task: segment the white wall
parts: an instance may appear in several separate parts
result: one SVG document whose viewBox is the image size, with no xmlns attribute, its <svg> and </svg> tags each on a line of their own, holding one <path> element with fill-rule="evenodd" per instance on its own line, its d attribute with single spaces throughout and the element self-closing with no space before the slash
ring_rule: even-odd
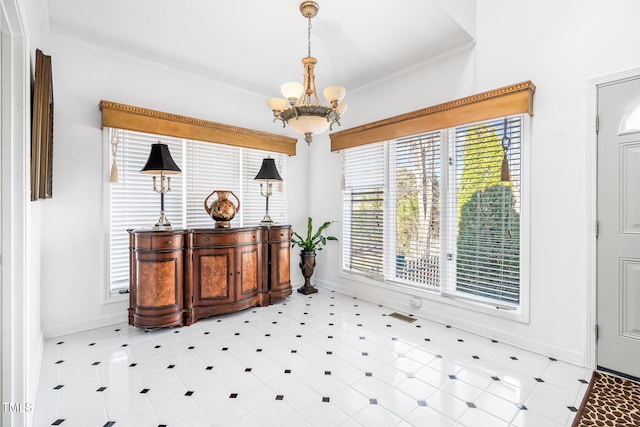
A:
<svg viewBox="0 0 640 427">
<path fill-rule="evenodd" d="M 42 237 L 42 300 L 42 319 L 46 337 L 127 321 L 127 304 L 123 301 L 105 305 L 106 257 L 106 237 L 103 198 L 108 175 L 105 165 L 99 103 L 101 99 L 233 125 L 272 132 L 277 131 L 263 97 L 226 87 L 198 76 L 160 66 L 140 58 L 120 54 L 64 36 L 49 34 L 45 41 L 46 52 L 52 56 L 55 105 L 54 127 L 53 198 L 43 205 L 45 222 Z M 299 144 L 297 156 L 289 158 L 286 178 L 289 192 L 289 220 L 293 225 L 304 222 L 308 208 L 308 198 L 304 189 L 307 185 L 307 149 Z"/>
<path fill-rule="evenodd" d="M 587 113 L 586 96 L 588 79 L 640 66 L 640 50 L 635 48 L 640 38 L 640 27 L 636 22 L 640 12 L 640 3 L 634 0 L 546 1 L 515 2 L 504 0 L 478 0 L 477 5 L 476 46 L 470 51 L 460 53 L 379 85 L 348 93 L 350 108 L 343 124 L 346 128 L 531 79 L 537 88 L 534 98 L 534 116 L 531 122 L 531 281 L 530 322 L 523 323 L 452 306 L 442 300 L 424 299 L 422 309 L 409 308 L 409 292 L 400 292 L 340 277 L 339 250 L 325 251 L 319 259 L 316 277 L 322 285 L 472 331 L 552 356 L 583 365 L 587 363 L 587 318 L 591 309 L 587 303 L 587 285 L 586 210 L 590 208 L 585 196 L 587 171 L 585 156 L 586 132 L 594 126 L 586 121 Z M 311 212 L 318 218 L 339 220 L 341 195 L 339 182 L 340 166 L 339 156 L 318 145 L 312 148 L 313 161 L 310 180 Z"/>
</svg>

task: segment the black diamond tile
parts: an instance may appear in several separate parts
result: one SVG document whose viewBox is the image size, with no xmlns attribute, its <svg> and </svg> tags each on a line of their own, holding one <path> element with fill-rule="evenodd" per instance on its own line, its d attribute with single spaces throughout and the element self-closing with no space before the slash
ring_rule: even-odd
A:
<svg viewBox="0 0 640 427">
<path fill-rule="evenodd" d="M 245 320 L 244 323 L 246 324 L 251 322 L 249 320 Z"/>
<path fill-rule="evenodd" d="M 117 332 L 121 331 L 121 329 L 119 328 L 117 329 L 113 330 Z"/>
<path fill-rule="evenodd" d="M 421 325 L 417 324 L 419 325 L 415 325 L 416 328 L 421 328 Z"/>
<path fill-rule="evenodd" d="M 192 391 L 187 391 L 185 394 L 185 396 L 191 396 L 195 393 Z"/>
<path fill-rule="evenodd" d="M 528 409 L 524 404 L 518 403 L 515 405 L 519 408 L 517 409 L 524 410 L 528 410 Z"/>
<path fill-rule="evenodd" d="M 60 364 L 64 362 L 64 360 L 59 360 L 54 363 L 56 364 Z"/>
<path fill-rule="evenodd" d="M 180 330 L 175 330 L 174 333 L 176 334 L 180 333 Z"/>
<path fill-rule="evenodd" d="M 191 350 L 195 349 L 195 347 L 194 346 L 190 346 L 186 349 Z"/>
<path fill-rule="evenodd" d="M 327 351 L 326 354 L 328 355 L 332 355 L 333 354 L 332 351 Z"/>
<path fill-rule="evenodd" d="M 377 404 L 377 399 L 373 398 L 372 398 L 370 399 L 369 400 L 370 404 L 375 405 Z"/>
<path fill-rule="evenodd" d="M 368 352 L 362 352 L 362 356 L 368 356 Z"/>
<path fill-rule="evenodd" d="M 385 326 L 390 328 L 393 326 L 390 324 L 388 324 Z"/>
<path fill-rule="evenodd" d="M 304 322 L 300 322 L 300 325 L 304 325 L 303 326 L 307 324 Z"/>
<path fill-rule="evenodd" d="M 475 359 L 480 359 L 479 356 L 475 355 L 473 355 L 472 358 Z"/>
<path fill-rule="evenodd" d="M 209 331 L 205 331 L 204 334 L 207 335 L 211 333 Z"/>
<path fill-rule="evenodd" d="M 284 373 L 287 374 L 289 374 L 293 371 L 290 369 L 285 369 Z"/>
<path fill-rule="evenodd" d="M 296 335 L 297 338 L 301 338 L 302 336 L 303 335 L 298 335 L 300 334 Z"/>
<path fill-rule="evenodd" d="M 584 384 L 588 384 L 589 382 L 587 380 L 583 379 L 579 379 L 578 381 Z"/>
<path fill-rule="evenodd" d="M 147 388 L 145 388 L 141 390 L 140 393 L 141 394 L 145 394 L 149 392 L 151 390 Z"/>
<path fill-rule="evenodd" d="M 171 364 L 167 366 L 167 369 L 172 369 L 176 366 L 173 364 Z"/>
<path fill-rule="evenodd" d="M 552 357 L 549 357 L 550 362 L 551 361 L 555 361 L 554 362 L 558 360 Z"/>
<path fill-rule="evenodd" d="M 472 402 L 466 402 L 467 406 L 470 408 L 476 408 L 476 405 Z"/>
<path fill-rule="evenodd" d="M 491 342 L 494 343 L 498 343 L 498 341 L 497 340 L 493 340 L 492 338 Z"/>
<path fill-rule="evenodd" d="M 100 387 L 95 391 L 98 392 L 102 392 L 108 388 L 103 386 L 101 387 Z"/>
<path fill-rule="evenodd" d="M 328 338 L 329 339 L 333 339 L 333 336 L 329 335 Z"/>
<path fill-rule="evenodd" d="M 262 348 L 258 348 L 257 350 L 256 348 L 256 352 L 261 352 L 264 350 Z"/>
<path fill-rule="evenodd" d="M 434 355 L 435 358 L 443 358 L 443 356 L 438 354 Z"/>
<path fill-rule="evenodd" d="M 155 349 L 157 349 L 161 348 L 161 345 L 158 345 L 154 346 Z"/>
<path fill-rule="evenodd" d="M 446 325 L 446 328 L 451 328 L 451 326 L 450 325 Z"/>
<path fill-rule="evenodd" d="M 370 377 L 374 376 L 373 375 L 371 372 L 367 372 L 366 371 L 365 376 Z"/>
<path fill-rule="evenodd" d="M 544 382 L 544 380 L 540 378 L 534 378 L 537 382 L 542 383 Z"/>
<path fill-rule="evenodd" d="M 167 427 L 167 425 L 165 424 L 159 424 L 158 427 Z"/>
<path fill-rule="evenodd" d="M 392 341 L 396 341 L 399 339 L 396 337 L 392 337 L 391 339 Z"/>
<path fill-rule="evenodd" d="M 208 366 L 204 369 L 207 370 L 212 370 L 213 368 L 213 366 Z"/>
<path fill-rule="evenodd" d="M 57 390 L 58 390 L 64 387 L 64 385 L 62 384 L 58 384 L 60 385 L 57 385 L 52 389 Z"/>
<path fill-rule="evenodd" d="M 237 332 L 233 334 L 236 336 L 239 336 L 240 334 L 241 333 Z"/>
<path fill-rule="evenodd" d="M 61 342 L 57 342 L 56 345 L 60 345 L 64 343 L 64 341 L 59 341 Z"/>
<path fill-rule="evenodd" d="M 499 377 L 495 376 L 492 376 L 491 378 L 496 381 L 500 381 Z"/>
<path fill-rule="evenodd" d="M 331 375 L 331 371 L 324 371 L 324 375 Z"/>
<path fill-rule="evenodd" d="M 227 351 L 228 349 L 228 347 L 224 347 L 220 350 L 223 351 Z"/>
<path fill-rule="evenodd" d="M 297 350 L 291 350 L 291 353 L 297 353 Z"/>
<path fill-rule="evenodd" d="M 65 420 L 66 419 L 58 419 L 51 424 L 52 425 L 58 425 L 62 424 Z"/>
<path fill-rule="evenodd" d="M 464 342 L 464 340 L 463 339 L 459 339 L 456 341 L 460 342 Z"/>
<path fill-rule="evenodd" d="M 576 412 L 579 410 L 576 407 L 572 406 L 567 406 L 568 409 L 572 412 Z"/>
<path fill-rule="evenodd" d="M 252 370 L 252 368 L 247 368 L 243 371 L 246 372 L 251 372 Z"/>
<path fill-rule="evenodd" d="M 89 346 L 95 346 L 96 344 L 97 343 L 93 342 L 89 344 L 87 345 Z"/>
<path fill-rule="evenodd" d="M 92 366 L 96 366 L 100 364 L 102 362 L 98 361 L 95 361 L 97 362 L 92 363 Z"/>
<path fill-rule="evenodd" d="M 220 323 L 221 321 L 222 323 L 222 319 L 217 319 L 216 322 Z"/>
<path fill-rule="evenodd" d="M 105 423 L 103 427 L 113 427 L 111 426 L 115 425 L 115 421 L 107 421 L 109 422 Z"/>
<path fill-rule="evenodd" d="M 518 360 L 518 358 L 514 356 L 511 356 L 510 359 L 514 360 Z"/>
<path fill-rule="evenodd" d="M 322 400 L 322 402 L 330 402 L 330 398 L 328 397 L 323 397 Z"/>
<path fill-rule="evenodd" d="M 264 337 L 269 337 L 272 335 L 268 333 L 264 335 L 266 336 Z"/>
<path fill-rule="evenodd" d="M 363 336 L 360 336 L 359 338 L 360 340 L 364 340 L 367 339 Z"/>
<path fill-rule="evenodd" d="M 129 345 L 125 343 L 126 344 L 122 344 L 121 347 L 126 347 Z"/>
<path fill-rule="evenodd" d="M 455 380 L 457 379 L 456 375 L 448 375 L 448 376 L 451 380 Z"/>
<path fill-rule="evenodd" d="M 283 400 L 284 396 L 282 395 L 276 395 L 275 401 L 276 400 Z"/>
<path fill-rule="evenodd" d="M 427 342 L 428 342 L 432 341 L 428 338 L 423 339 Z"/>
<path fill-rule="evenodd" d="M 332 323 L 327 324 L 330 326 L 334 326 L 334 324 Z"/>
<path fill-rule="evenodd" d="M 239 393 L 231 393 L 229 397 L 229 398 L 233 398 L 233 399 L 237 398 L 238 394 Z"/>
<path fill-rule="evenodd" d="M 425 400 L 418 400 L 417 402 L 419 406 L 427 406 L 427 404 Z"/>
<path fill-rule="evenodd" d="M 362 327 L 364 325 L 360 324 L 357 324 L 358 327 Z"/>
</svg>

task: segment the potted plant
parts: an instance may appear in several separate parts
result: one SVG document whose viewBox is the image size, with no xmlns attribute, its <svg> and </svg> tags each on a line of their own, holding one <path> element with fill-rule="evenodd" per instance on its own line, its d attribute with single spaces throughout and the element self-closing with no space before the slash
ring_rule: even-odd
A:
<svg viewBox="0 0 640 427">
<path fill-rule="evenodd" d="M 291 239 L 292 247 L 297 246 L 301 248 L 299 265 L 305 281 L 304 285 L 297 290 L 306 295 L 319 292 L 311 283 L 310 279 L 314 271 L 316 263 L 316 251 L 322 250 L 328 241 L 332 240 L 337 241 L 337 238 L 333 236 L 324 236 L 323 232 L 331 225 L 331 221 L 324 222 L 314 234 L 313 230 L 312 220 L 309 216 L 308 221 L 306 239 L 293 230 Z"/>
</svg>

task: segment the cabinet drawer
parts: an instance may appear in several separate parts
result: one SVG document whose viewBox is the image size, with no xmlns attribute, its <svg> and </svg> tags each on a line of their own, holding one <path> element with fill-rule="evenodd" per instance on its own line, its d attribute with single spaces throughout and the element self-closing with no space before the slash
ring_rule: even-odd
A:
<svg viewBox="0 0 640 427">
<path fill-rule="evenodd" d="M 181 249 L 183 246 L 183 234 L 161 235 L 148 234 L 137 234 L 135 237 L 134 247 L 139 250 L 162 250 Z"/>
<path fill-rule="evenodd" d="M 269 241 L 285 241 L 290 240 L 291 236 L 291 229 L 287 227 L 281 227 L 283 228 L 279 228 L 273 229 L 274 228 L 269 229 L 268 234 L 269 232 Z"/>
<path fill-rule="evenodd" d="M 195 234 L 193 239 L 195 247 L 232 246 L 255 243 L 261 241 L 260 235 L 261 231 L 257 229 L 255 230 L 212 233 L 199 233 Z"/>
</svg>

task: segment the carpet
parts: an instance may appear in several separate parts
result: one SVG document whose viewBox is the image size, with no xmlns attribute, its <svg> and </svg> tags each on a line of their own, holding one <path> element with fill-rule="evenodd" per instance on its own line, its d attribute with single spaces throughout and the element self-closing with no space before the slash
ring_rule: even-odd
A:
<svg viewBox="0 0 640 427">
<path fill-rule="evenodd" d="M 624 427 L 640 426 L 640 383 L 606 374 L 594 370 L 589 386 L 571 427 L 603 426 Z"/>
</svg>

